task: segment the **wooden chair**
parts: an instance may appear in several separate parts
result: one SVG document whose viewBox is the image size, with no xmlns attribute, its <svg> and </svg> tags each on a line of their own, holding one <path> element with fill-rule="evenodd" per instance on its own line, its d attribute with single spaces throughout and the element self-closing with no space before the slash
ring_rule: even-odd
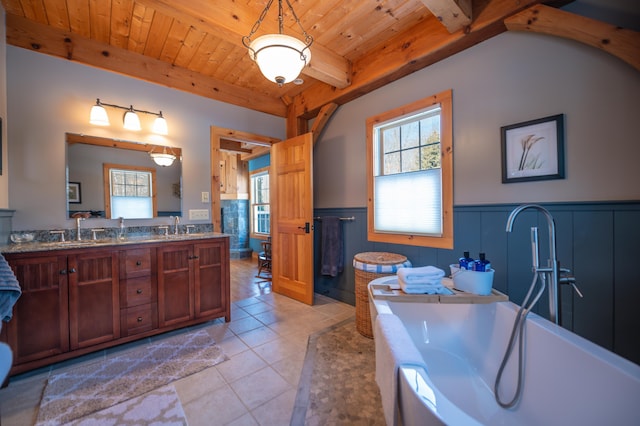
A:
<svg viewBox="0 0 640 426">
<path fill-rule="evenodd" d="M 262 250 L 258 256 L 258 274 L 255 276 L 264 280 L 259 282 L 270 282 L 272 278 L 271 277 L 271 267 L 272 263 L 271 256 L 272 253 L 271 248 L 271 242 L 269 238 L 267 241 L 262 241 Z M 264 272 L 268 273 L 268 275 L 263 275 Z"/>
</svg>

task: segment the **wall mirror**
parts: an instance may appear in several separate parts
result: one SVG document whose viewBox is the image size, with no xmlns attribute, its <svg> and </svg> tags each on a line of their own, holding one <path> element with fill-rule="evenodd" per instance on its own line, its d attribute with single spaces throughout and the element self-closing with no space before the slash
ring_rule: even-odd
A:
<svg viewBox="0 0 640 426">
<path fill-rule="evenodd" d="M 112 219 L 123 217 L 129 219 L 147 219 L 152 217 L 182 216 L 182 154 L 180 148 L 162 146 L 100 137 L 66 133 L 66 153 L 67 165 L 66 169 L 67 213 L 69 218 L 78 217 Z M 150 156 L 150 152 L 163 152 L 163 150 L 175 155 L 176 158 L 170 166 L 158 166 Z"/>
</svg>

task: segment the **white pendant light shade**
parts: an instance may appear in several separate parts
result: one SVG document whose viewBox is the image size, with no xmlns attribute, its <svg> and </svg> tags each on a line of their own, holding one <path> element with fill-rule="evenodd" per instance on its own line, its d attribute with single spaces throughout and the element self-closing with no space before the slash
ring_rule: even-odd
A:
<svg viewBox="0 0 640 426">
<path fill-rule="evenodd" d="M 130 110 L 126 111 L 123 118 L 124 124 L 124 128 L 128 130 L 139 131 L 141 130 L 141 126 L 139 118 L 137 114 L 133 111 L 133 107 L 131 106 Z"/>
<path fill-rule="evenodd" d="M 291 82 L 297 78 L 304 66 L 310 62 L 311 56 L 311 52 L 307 45 L 302 41 L 290 36 L 282 34 L 269 34 L 257 38 L 250 43 L 249 50 L 249 54 L 252 60 L 256 61 L 263 75 L 271 81 L 282 85 Z"/>
<path fill-rule="evenodd" d="M 155 119 L 153 124 L 152 131 L 157 134 L 164 135 L 168 135 L 168 129 L 166 121 L 162 115 L 162 112 L 160 112 L 160 115 Z"/>
<path fill-rule="evenodd" d="M 152 151 L 149 155 L 157 165 L 164 167 L 171 166 L 176 158 L 176 156 L 172 153 L 168 153 L 166 147 L 163 147 L 163 151 L 156 153 Z"/>
<path fill-rule="evenodd" d="M 109 126 L 110 124 L 108 116 L 105 108 L 101 105 L 99 99 L 96 104 L 92 108 L 90 114 L 90 123 L 94 125 L 105 126 Z"/>
</svg>

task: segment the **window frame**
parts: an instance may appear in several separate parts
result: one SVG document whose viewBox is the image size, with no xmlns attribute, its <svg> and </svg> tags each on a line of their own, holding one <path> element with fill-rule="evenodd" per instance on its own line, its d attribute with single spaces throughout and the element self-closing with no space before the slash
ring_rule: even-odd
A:
<svg viewBox="0 0 640 426">
<path fill-rule="evenodd" d="M 112 218 L 111 186 L 111 179 L 110 177 L 112 169 L 135 172 L 145 172 L 151 174 L 151 194 L 150 198 L 152 203 L 152 218 L 158 217 L 157 202 L 157 195 L 156 172 L 155 168 L 107 163 L 103 163 L 103 191 L 105 210 L 105 218 L 110 219 Z"/>
<path fill-rule="evenodd" d="M 249 211 L 250 233 L 250 238 L 263 240 L 267 240 L 270 236 L 270 234 L 261 233 L 257 233 L 254 228 L 254 224 L 255 220 L 254 215 L 254 207 L 257 205 L 265 205 L 269 206 L 269 210 L 270 214 L 269 218 L 271 221 L 271 213 L 270 204 L 271 192 L 270 188 L 271 184 L 270 167 L 269 166 L 253 170 L 249 174 Z M 269 203 L 254 203 L 253 186 L 253 178 L 257 175 L 263 175 L 266 174 L 269 178 Z M 269 227 L 271 230 L 271 223 Z"/>
<path fill-rule="evenodd" d="M 452 90 L 447 90 L 437 94 L 366 119 L 367 167 L 367 235 L 369 241 L 449 249 L 453 249 L 453 173 L 452 120 Z M 375 147 L 374 126 L 407 116 L 436 105 L 441 106 L 440 121 L 441 166 L 442 206 L 442 236 L 431 236 L 392 232 L 379 232 L 374 229 L 374 209 L 375 205 L 374 182 L 374 156 L 376 151 Z"/>
</svg>

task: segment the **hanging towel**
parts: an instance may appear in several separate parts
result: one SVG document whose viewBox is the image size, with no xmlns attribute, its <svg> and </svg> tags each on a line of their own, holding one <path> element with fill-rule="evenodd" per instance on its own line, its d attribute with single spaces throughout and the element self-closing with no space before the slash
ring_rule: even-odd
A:
<svg viewBox="0 0 640 426">
<path fill-rule="evenodd" d="M 399 368 L 404 365 L 417 365 L 426 369 L 423 358 L 410 337 L 399 317 L 393 314 L 377 314 L 375 322 L 374 335 L 376 363 L 375 379 L 380 391 L 385 419 L 387 426 L 395 426 L 401 424 L 399 416 L 400 405 L 399 407 L 398 380 Z"/>
<path fill-rule="evenodd" d="M 13 306 L 21 294 L 21 288 L 14 274 L 5 258 L 0 253 L 0 320 L 7 322 L 12 318 L 12 314 Z"/>
<path fill-rule="evenodd" d="M 326 216 L 322 218 L 321 237 L 321 274 L 334 277 L 343 271 L 344 266 L 343 251 L 343 239 L 340 218 L 333 216 Z"/>
</svg>

